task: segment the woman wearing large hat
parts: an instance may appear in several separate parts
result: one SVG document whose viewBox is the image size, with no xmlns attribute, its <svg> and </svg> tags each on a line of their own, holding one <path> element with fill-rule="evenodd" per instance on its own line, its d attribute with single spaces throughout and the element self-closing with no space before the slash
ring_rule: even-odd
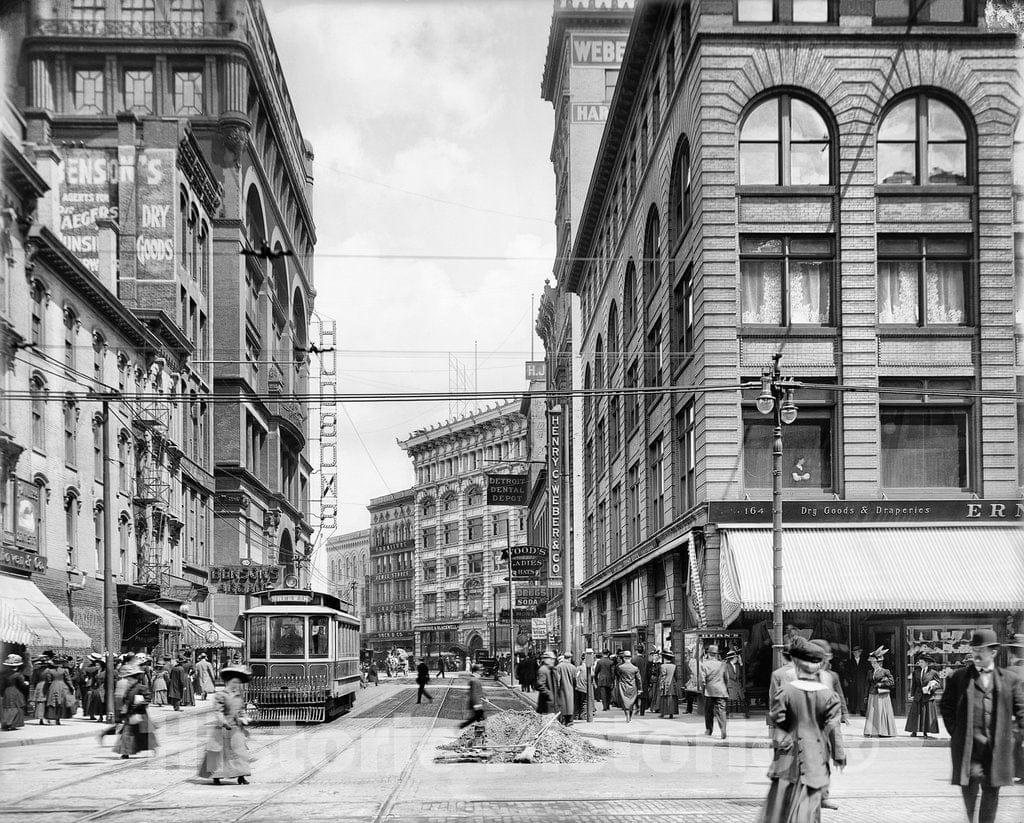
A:
<svg viewBox="0 0 1024 823">
<path fill-rule="evenodd" d="M 864 732 L 864 737 L 894 737 L 897 731 L 891 697 L 891 691 L 895 684 L 895 679 L 890 671 L 883 667 L 884 656 L 888 650 L 881 646 L 868 656 L 872 669 L 869 682 Z"/>
<path fill-rule="evenodd" d="M 916 658 L 917 668 L 911 673 L 911 702 L 908 709 L 905 730 L 915 737 L 920 731 L 926 739 L 931 734 L 939 734 L 936 705 L 933 694 L 941 685 L 941 678 L 935 668 L 933 658 L 924 652 Z"/>
<path fill-rule="evenodd" d="M 123 728 L 114 749 L 115 753 L 119 753 L 122 759 L 127 759 L 133 754 L 147 750 L 156 750 L 157 742 L 152 724 L 148 715 L 148 706 L 150 702 L 151 692 L 145 681 L 146 673 L 140 664 L 133 660 L 123 665 L 120 675 L 129 681 L 122 706 Z"/>
<path fill-rule="evenodd" d="M 215 785 L 220 785 L 222 779 L 236 778 L 240 785 L 248 784 L 246 777 L 252 774 L 247 743 L 249 719 L 245 711 L 246 706 L 242 686 L 250 680 L 251 672 L 246 666 L 233 665 L 220 670 L 220 676 L 226 685 L 224 691 L 214 693 L 213 719 L 205 752 L 198 771 L 199 777 L 212 779 Z"/>
<path fill-rule="evenodd" d="M 44 717 L 48 721 L 55 721 L 56 725 L 61 725 L 61 719 L 72 717 L 77 706 L 72 677 L 65 657 L 57 657 L 53 659 L 53 664 L 44 675 L 47 685 Z"/>
<path fill-rule="evenodd" d="M 22 728 L 25 723 L 25 711 L 29 690 L 29 686 L 22 673 L 24 662 L 22 656 L 15 654 L 10 654 L 3 662 L 3 669 L 0 675 L 0 706 L 2 706 L 2 715 L 0 715 L 0 727 L 4 732 Z"/>
</svg>

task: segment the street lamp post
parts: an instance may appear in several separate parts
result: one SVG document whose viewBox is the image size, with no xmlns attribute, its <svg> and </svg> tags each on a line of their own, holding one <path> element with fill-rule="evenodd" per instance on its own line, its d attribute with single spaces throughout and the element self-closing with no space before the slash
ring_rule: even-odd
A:
<svg viewBox="0 0 1024 823">
<path fill-rule="evenodd" d="M 783 607 L 782 556 L 783 528 L 782 505 L 782 467 L 783 447 L 782 426 L 793 423 L 797 416 L 797 408 L 794 402 L 795 381 L 781 376 L 779 365 L 782 354 L 778 352 L 773 355 L 772 366 L 763 370 L 761 378 L 761 390 L 756 402 L 757 410 L 764 415 L 773 414 L 772 514 L 773 518 L 772 538 L 773 560 L 773 607 L 772 640 L 774 647 L 774 665 L 777 669 L 781 664 L 781 650 L 783 643 Z"/>
</svg>

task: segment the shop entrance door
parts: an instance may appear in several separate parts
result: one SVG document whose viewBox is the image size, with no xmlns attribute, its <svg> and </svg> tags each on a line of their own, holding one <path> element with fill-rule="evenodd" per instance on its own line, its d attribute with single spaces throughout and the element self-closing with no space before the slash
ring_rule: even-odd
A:
<svg viewBox="0 0 1024 823">
<path fill-rule="evenodd" d="M 869 628 L 869 645 L 866 653 L 871 653 L 881 645 L 888 649 L 883 662 L 883 667 L 891 672 L 895 681 L 891 694 L 894 713 L 898 715 L 905 715 L 906 691 L 906 686 L 904 666 L 904 652 L 902 646 L 902 633 L 898 624 L 883 624 Z"/>
</svg>

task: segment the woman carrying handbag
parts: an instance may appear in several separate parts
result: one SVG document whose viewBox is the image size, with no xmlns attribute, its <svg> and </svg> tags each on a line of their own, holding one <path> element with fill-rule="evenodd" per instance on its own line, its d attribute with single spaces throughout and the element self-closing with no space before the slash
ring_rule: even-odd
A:
<svg viewBox="0 0 1024 823">
<path fill-rule="evenodd" d="M 864 731 L 864 737 L 894 737 L 897 733 L 891 698 L 891 691 L 895 684 L 895 679 L 889 670 L 885 669 L 882 664 L 887 649 L 880 647 L 868 657 L 872 668 L 869 683 Z"/>
</svg>

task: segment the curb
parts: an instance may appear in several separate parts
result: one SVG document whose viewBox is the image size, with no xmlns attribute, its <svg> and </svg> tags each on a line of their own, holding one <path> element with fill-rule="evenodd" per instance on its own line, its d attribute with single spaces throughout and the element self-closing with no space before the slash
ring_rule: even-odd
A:
<svg viewBox="0 0 1024 823">
<path fill-rule="evenodd" d="M 577 724 L 572 724 L 580 736 L 614 742 L 623 742 L 654 745 L 666 745 L 696 747 L 767 749 L 773 747 L 770 739 L 736 738 L 722 740 L 717 737 L 703 735 L 699 736 L 668 735 L 656 733 L 646 734 L 632 734 L 621 732 L 603 732 L 580 729 Z M 843 741 L 845 749 L 936 748 L 948 748 L 949 741 L 940 739 L 928 740 L 909 738 L 869 738 L 844 736 Z"/>
<path fill-rule="evenodd" d="M 110 724 L 98 722 L 86 729 L 64 732 L 52 736 L 23 739 L 0 739 L 0 749 L 54 743 L 96 737 L 99 731 L 105 728 Z M 193 717 L 208 713 L 209 707 L 204 706 L 196 706 L 204 711 L 194 712 L 172 712 L 159 721 L 158 728 L 162 727 L 172 721 L 174 726 L 187 716 Z M 212 706 L 212 700 L 208 705 Z"/>
</svg>

